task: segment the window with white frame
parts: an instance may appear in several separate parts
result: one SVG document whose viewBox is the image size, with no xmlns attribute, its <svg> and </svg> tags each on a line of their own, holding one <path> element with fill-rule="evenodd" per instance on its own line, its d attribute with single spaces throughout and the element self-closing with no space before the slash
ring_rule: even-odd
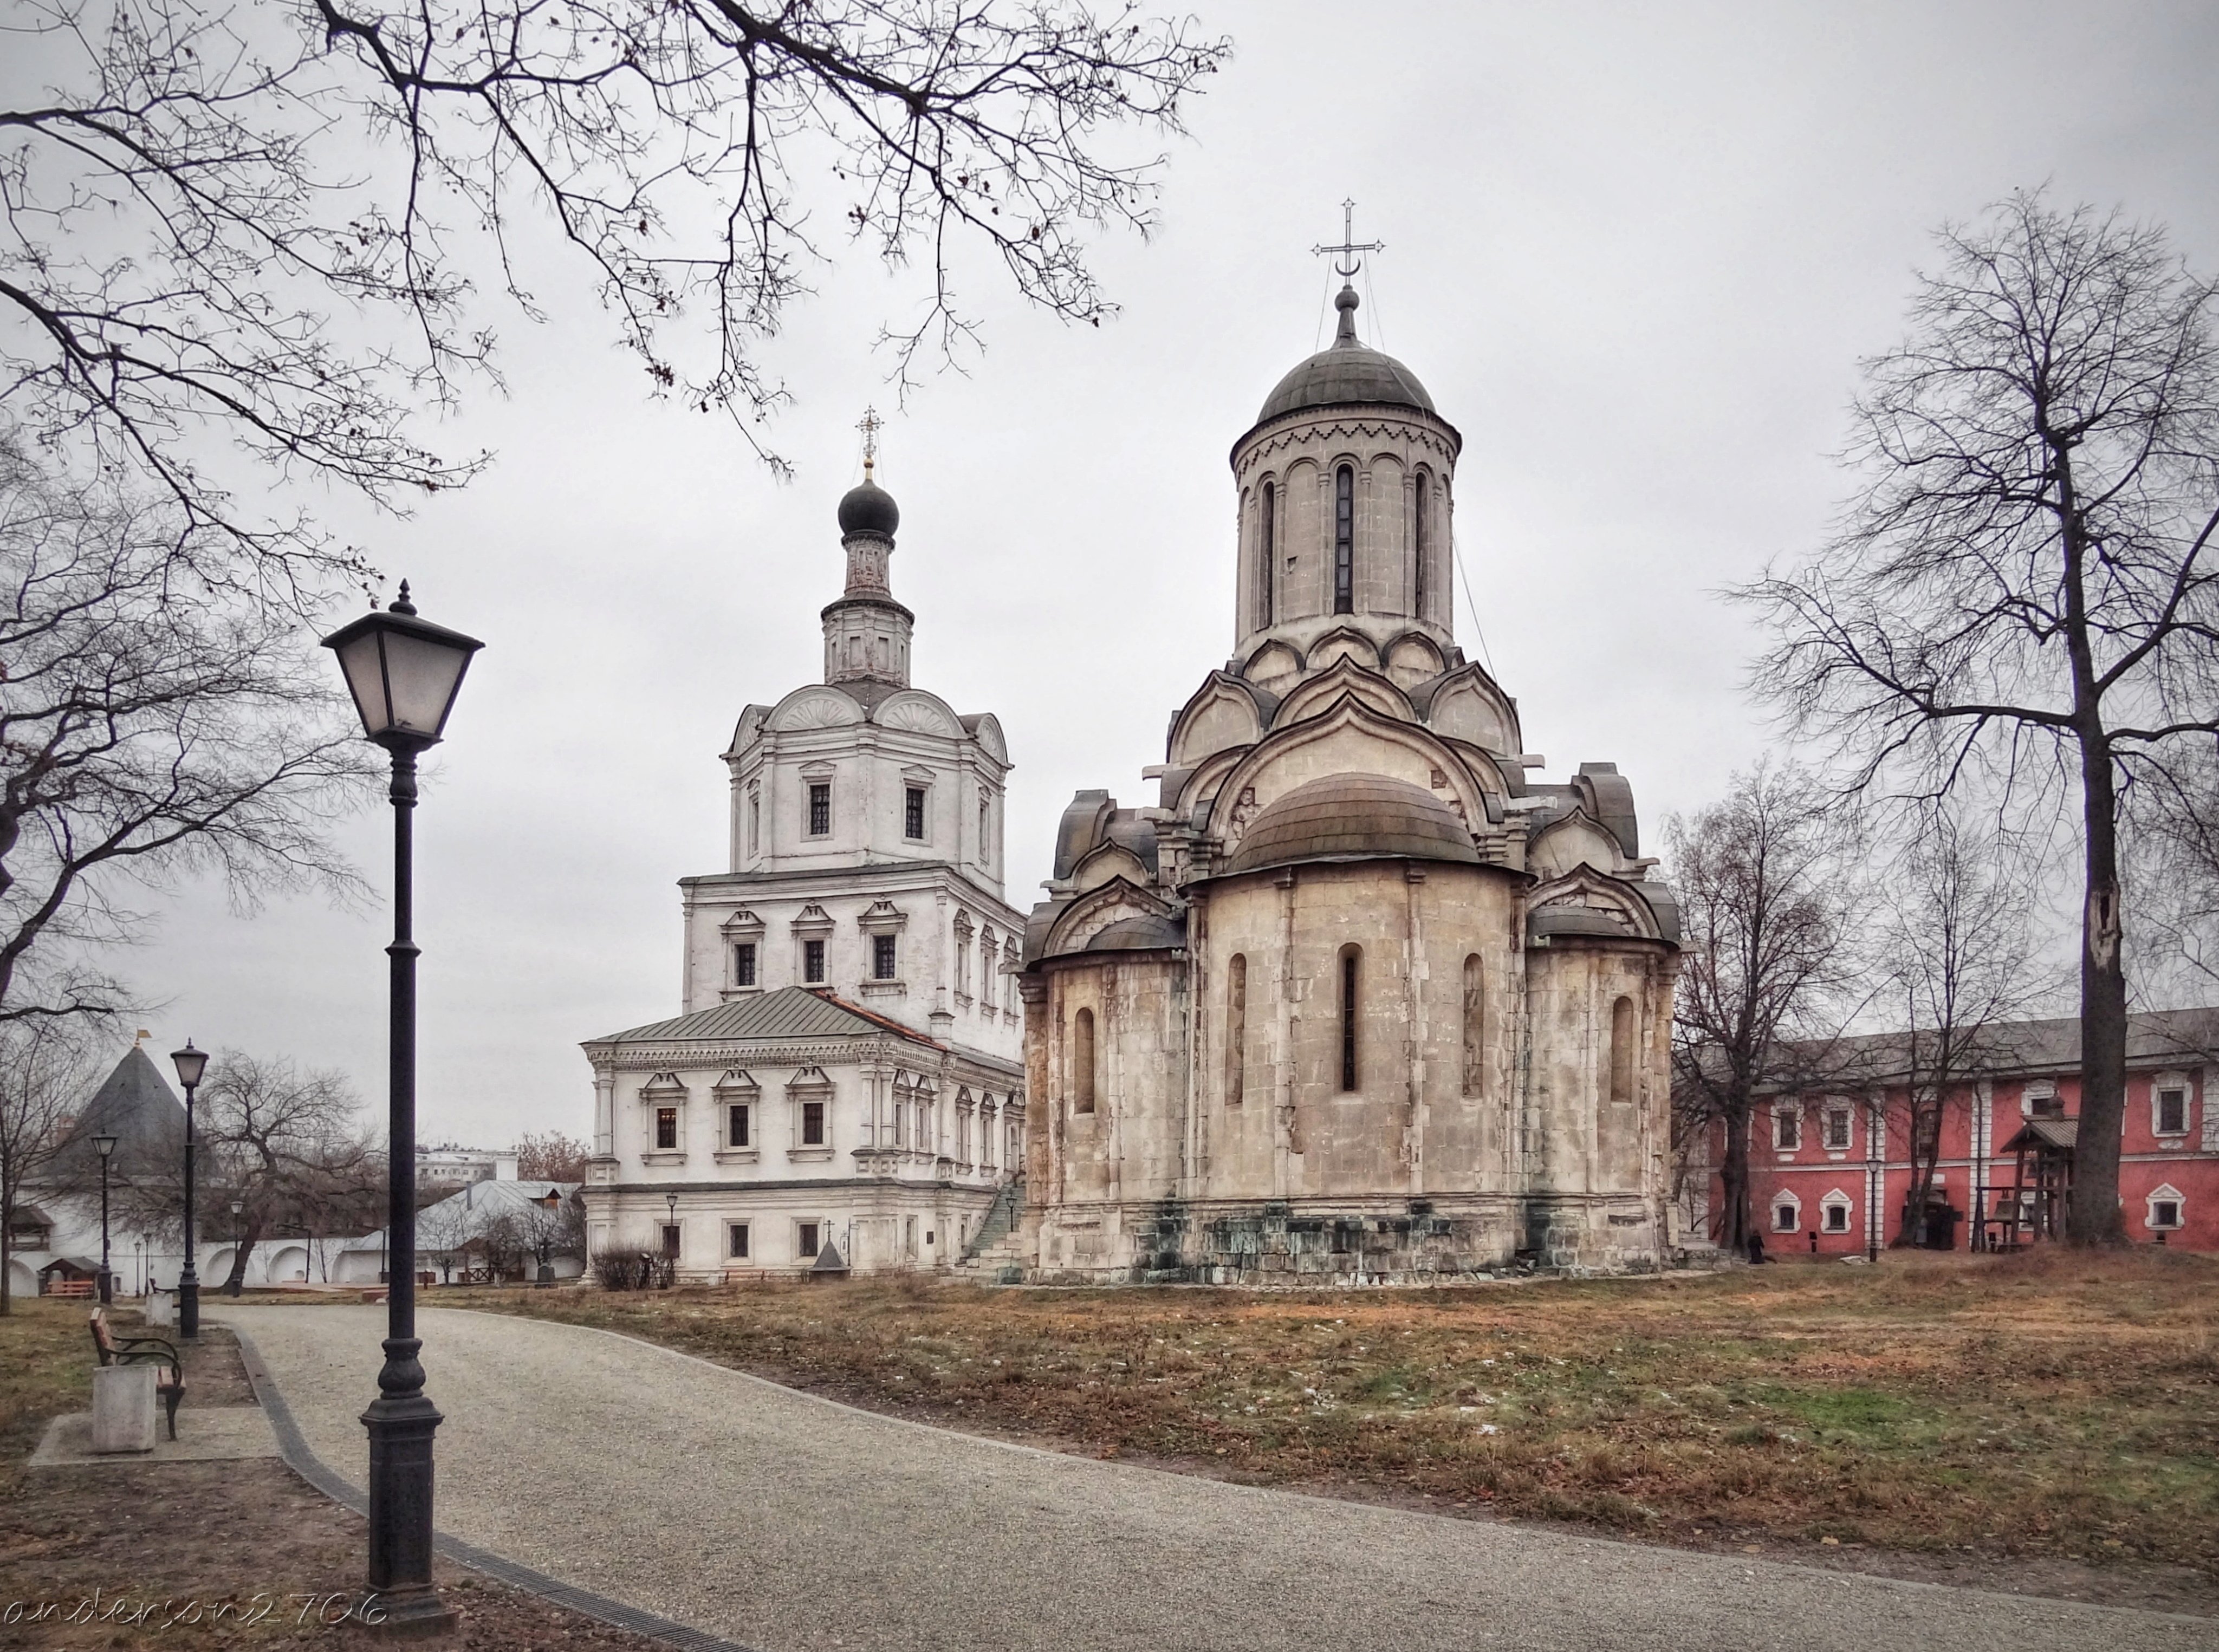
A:
<svg viewBox="0 0 2219 1652">
<path fill-rule="evenodd" d="M 1852 1146 L 1853 1113 L 1849 1104 L 1838 1102 L 1827 1105 L 1824 1114 L 1824 1142 L 1825 1148 L 1831 1151 L 1847 1151 Z"/>
<path fill-rule="evenodd" d="M 831 782 L 828 780 L 811 780 L 806 785 L 805 833 L 809 837 L 823 837 L 830 835 L 831 830 Z"/>
<path fill-rule="evenodd" d="M 875 979 L 889 981 L 897 978 L 897 936 L 882 934 L 873 936 L 873 973 Z"/>
<path fill-rule="evenodd" d="M 1774 1146 L 1779 1152 L 1793 1152 L 1800 1147 L 1801 1110 L 1799 1102 L 1781 1102 L 1775 1104 L 1772 1111 Z"/>
<path fill-rule="evenodd" d="M 734 943 L 733 959 L 734 966 L 734 983 L 737 987 L 749 988 L 758 985 L 758 965 L 757 943 L 753 941 Z"/>
<path fill-rule="evenodd" d="M 812 1261 L 820 1252 L 820 1224 L 814 1221 L 803 1221 L 796 1224 L 795 1257 L 797 1261 L 805 1263 Z"/>
<path fill-rule="evenodd" d="M 1775 1196 L 1772 1205 L 1773 1231 L 1776 1233 L 1792 1233 L 1798 1231 L 1800 1226 L 1799 1201 L 1793 1193 L 1783 1193 Z"/>
<path fill-rule="evenodd" d="M 824 984 L 827 979 L 826 942 L 821 938 L 806 938 L 802 943 L 804 982 L 811 984 Z"/>
<path fill-rule="evenodd" d="M 2178 1189 L 2167 1184 L 2160 1187 L 2148 1196 L 2146 1225 L 2151 1232 L 2163 1232 L 2180 1229 L 2184 1226 L 2185 1199 Z"/>
<path fill-rule="evenodd" d="M 907 841 L 923 842 L 926 836 L 927 810 L 927 793 L 925 786 L 911 785 L 904 788 L 904 835 Z"/>
<path fill-rule="evenodd" d="M 745 1261 L 750 1258 L 750 1226 L 745 1222 L 728 1223 L 728 1258 L 732 1260 Z"/>
<path fill-rule="evenodd" d="M 727 1144 L 728 1148 L 743 1149 L 751 1146 L 752 1106 L 750 1102 L 736 1102 L 726 1104 Z"/>
<path fill-rule="evenodd" d="M 1838 1189 L 1830 1193 L 1821 1203 L 1821 1228 L 1826 1233 L 1845 1233 L 1850 1231 L 1852 1204 L 1847 1195 Z"/>
<path fill-rule="evenodd" d="M 2175 1073 L 2161 1073 L 2152 1082 L 2152 1130 L 2159 1136 L 2184 1136 L 2188 1129 L 2189 1086 L 2185 1076 Z"/>
</svg>

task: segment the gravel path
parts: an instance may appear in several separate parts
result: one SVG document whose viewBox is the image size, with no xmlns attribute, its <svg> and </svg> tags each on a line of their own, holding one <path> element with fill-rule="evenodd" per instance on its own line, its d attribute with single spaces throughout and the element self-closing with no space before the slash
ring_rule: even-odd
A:
<svg viewBox="0 0 2219 1652">
<path fill-rule="evenodd" d="M 2219 1622 L 1976 1592 L 1632 1545 L 1325 1500 L 1041 1452 L 865 1413 L 606 1332 L 452 1309 L 420 1314 L 429 1391 L 447 1418 L 438 1438 L 439 1528 L 555 1578 L 768 1652 L 1260 1652 L 1286 1649 L 1415 1652 L 1499 1646 L 1524 1651 L 1816 1652 L 1930 1644 L 1959 1652 L 2157 1652 L 2219 1647 Z M 374 1391 L 382 1308 L 290 1307 L 222 1309 L 252 1336 L 309 1445 L 332 1469 L 360 1483 L 366 1456 L 359 1413 Z"/>
</svg>

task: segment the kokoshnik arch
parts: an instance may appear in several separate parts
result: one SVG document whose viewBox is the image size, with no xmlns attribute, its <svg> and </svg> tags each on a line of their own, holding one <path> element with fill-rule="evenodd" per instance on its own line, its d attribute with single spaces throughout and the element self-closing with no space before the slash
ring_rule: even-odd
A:
<svg viewBox="0 0 2219 1652">
<path fill-rule="evenodd" d="M 1123 809 L 1104 791 L 1079 792 L 1060 823 L 1048 898 L 1031 911 L 1022 949 L 1029 1162 L 1018 1253 L 1033 1278 L 1269 1280 L 1433 1276 L 1515 1262 L 1604 1269 L 1655 1264 L 1667 1242 L 1669 1031 L 1679 940 L 1677 904 L 1641 854 L 1631 787 L 1612 763 L 1587 763 L 1564 785 L 1532 782 L 1516 703 L 1453 640 L 1452 485 L 1461 439 L 1408 367 L 1358 340 L 1355 290 L 1343 287 L 1335 340 L 1282 378 L 1230 455 L 1240 506 L 1234 655 L 1172 717 L 1155 807 Z"/>
</svg>

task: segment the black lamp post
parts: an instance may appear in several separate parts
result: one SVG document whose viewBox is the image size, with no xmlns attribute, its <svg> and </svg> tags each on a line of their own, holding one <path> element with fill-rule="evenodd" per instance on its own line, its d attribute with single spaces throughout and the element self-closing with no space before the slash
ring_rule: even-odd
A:
<svg viewBox="0 0 2219 1652">
<path fill-rule="evenodd" d="M 178 1284 L 177 1328 L 182 1339 L 196 1339 L 199 1326 L 199 1286 L 195 1258 L 196 1238 L 195 1211 L 196 1138 L 195 1122 L 195 1096 L 208 1060 L 206 1053 L 196 1050 L 190 1038 L 183 1049 L 172 1053 L 171 1059 L 185 1096 L 187 1119 L 183 1164 L 184 1173 L 183 1216 L 183 1258 Z"/>
<path fill-rule="evenodd" d="M 415 1222 L 415 963 L 420 950 L 413 940 L 413 818 L 418 756 L 438 739 L 478 641 L 419 618 L 405 582 L 388 610 L 365 614 L 322 641 L 335 652 L 366 735 L 392 756 L 390 798 L 395 811 L 395 937 L 389 947 L 388 1326 L 377 1396 L 362 1416 L 369 1434 L 368 1587 L 379 1599 L 388 1630 L 434 1630 L 454 1616 L 432 1587 L 433 1435 L 442 1418 L 426 1394 L 414 1324 Z"/>
<path fill-rule="evenodd" d="M 225 1293 L 237 1298 L 240 1294 L 240 1284 L 245 1270 L 240 1251 L 240 1243 L 243 1237 L 242 1214 L 245 1202 L 238 1197 L 228 1202 L 233 1227 L 232 1271 L 225 1284 Z"/>
<path fill-rule="evenodd" d="M 119 1140 L 115 1135 L 96 1135 L 90 1140 L 99 1158 L 101 1170 L 102 1251 L 98 1282 L 98 1300 L 104 1305 L 113 1302 L 110 1260 L 109 1175 L 111 1158 Z"/>
</svg>

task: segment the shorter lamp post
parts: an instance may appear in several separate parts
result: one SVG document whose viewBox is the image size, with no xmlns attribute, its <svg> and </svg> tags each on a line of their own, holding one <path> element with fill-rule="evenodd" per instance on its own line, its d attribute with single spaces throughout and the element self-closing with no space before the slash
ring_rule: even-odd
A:
<svg viewBox="0 0 2219 1652">
<path fill-rule="evenodd" d="M 112 1302 L 112 1276 L 110 1265 L 109 1208 L 109 1171 L 111 1158 L 119 1140 L 111 1133 L 92 1137 L 92 1145 L 99 1158 L 101 1171 L 101 1205 L 102 1251 L 97 1288 L 99 1300 L 103 1305 Z"/>
<path fill-rule="evenodd" d="M 675 1266 L 679 1248 L 676 1243 L 677 1207 L 680 1196 L 674 1191 L 665 1194 L 668 1212 L 668 1225 L 665 1230 L 662 1251 L 668 1267 L 667 1282 L 674 1283 Z"/>
<path fill-rule="evenodd" d="M 226 1294 L 236 1297 L 239 1295 L 245 1269 L 239 1246 L 243 1237 L 243 1200 L 235 1197 L 229 1202 L 229 1208 L 233 1219 L 233 1255 L 231 1272 L 225 1284 Z"/>
<path fill-rule="evenodd" d="M 442 1416 L 426 1394 L 415 1326 L 416 961 L 420 950 L 413 939 L 413 813 L 417 799 L 417 759 L 439 738 L 478 641 L 420 618 L 404 582 L 389 609 L 364 615 L 322 640 L 335 653 L 367 737 L 389 753 L 395 825 L 394 941 L 387 949 L 389 961 L 389 1106 L 388 1139 L 388 1325 L 378 1390 L 362 1418 L 369 1434 L 368 1588 L 379 1598 L 388 1627 L 401 1631 L 435 1631 L 455 1618 L 432 1587 L 434 1435 Z"/>
<path fill-rule="evenodd" d="M 204 1073 L 208 1056 L 195 1048 L 190 1038 L 183 1049 L 172 1053 L 171 1058 L 186 1099 L 187 1127 L 184 1146 L 184 1173 L 183 1212 L 183 1266 L 178 1282 L 177 1328 L 182 1339 L 196 1339 L 199 1327 L 199 1283 L 196 1264 L 195 1203 L 196 1140 L 195 1127 L 195 1096 Z"/>
</svg>

